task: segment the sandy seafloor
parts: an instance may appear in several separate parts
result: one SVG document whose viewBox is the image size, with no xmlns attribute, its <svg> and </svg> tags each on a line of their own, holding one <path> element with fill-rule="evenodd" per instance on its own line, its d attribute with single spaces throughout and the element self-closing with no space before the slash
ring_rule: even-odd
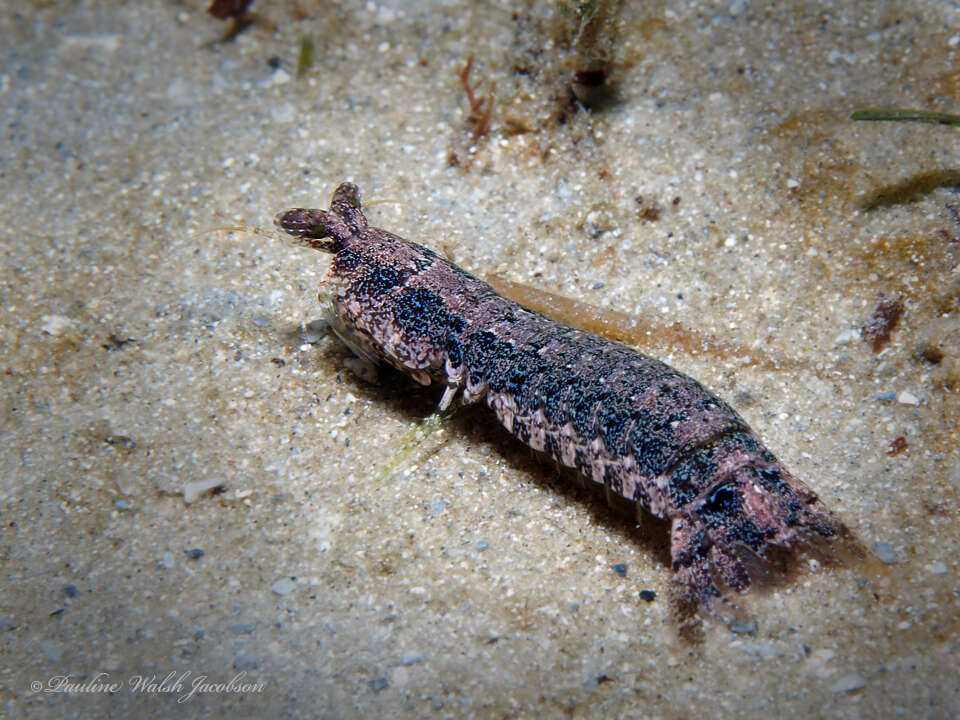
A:
<svg viewBox="0 0 960 720">
<path fill-rule="evenodd" d="M 632 3 L 624 12 L 616 59 L 617 101 L 592 113 L 571 103 L 554 3 L 257 2 L 255 23 L 230 43 L 202 2 L 15 2 L 0 2 L 0 185 L 2 438 L 0 457 L 0 716 L 15 718 L 200 717 L 950 718 L 960 715 L 958 371 L 960 348 L 960 130 L 943 126 L 850 122 L 849 111 L 866 105 L 960 109 L 960 10 L 955 2 Z M 501 276 L 652 323 L 647 349 L 727 397 L 785 462 L 882 557 L 886 574 L 807 562 L 796 578 L 745 600 L 758 625 L 752 635 L 709 622 L 701 645 L 679 641 L 667 599 L 670 571 L 662 540 L 647 537 L 535 459 L 477 408 L 417 436 L 440 394 L 362 365 L 326 330 L 315 295 L 326 257 L 278 239 L 271 217 L 288 205 L 325 206 L 334 187 L 347 178 L 361 185 L 373 223 L 434 248 L 481 277 Z M 471 54 L 481 95 L 496 81 L 492 126 L 472 149 L 466 100 L 456 74 Z M 887 349 L 875 354 L 857 331 L 882 294 L 903 296 L 906 312 Z M 300 40 L 312 36 L 316 61 L 295 78 Z M 249 687 L 209 687 L 190 696 L 197 679 L 224 684 L 237 676 Z M 195 483 L 218 483 L 222 489 L 185 501 Z M 677 322 L 686 341 L 672 344 L 658 330 Z M 944 352 L 938 365 L 918 353 L 932 342 Z M 710 335 L 731 351 L 701 350 Z M 908 448 L 887 454 L 898 436 Z"/>
</svg>

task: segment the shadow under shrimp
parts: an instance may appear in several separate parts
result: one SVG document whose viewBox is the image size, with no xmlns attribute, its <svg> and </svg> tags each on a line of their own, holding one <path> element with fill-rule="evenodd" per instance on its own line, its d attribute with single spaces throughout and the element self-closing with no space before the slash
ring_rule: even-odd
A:
<svg viewBox="0 0 960 720">
<path fill-rule="evenodd" d="M 615 534 L 617 543 L 632 543 L 653 556 L 656 563 L 665 568 L 670 568 L 669 523 L 633 503 L 611 503 L 604 488 L 584 478 L 574 470 L 557 465 L 547 454 L 525 447 L 503 429 L 490 421 L 489 412 L 477 406 L 466 406 L 450 420 L 456 432 L 472 445 L 492 446 L 498 456 L 505 461 L 511 474 L 524 476 L 527 481 L 560 497 L 566 502 L 582 504 L 590 511 L 592 522 Z"/>
<path fill-rule="evenodd" d="M 841 523 L 815 530 L 816 522 L 801 527 L 787 545 L 768 542 L 750 544 L 749 532 L 743 538 L 722 539 L 705 533 L 691 541 L 691 558 L 687 565 L 671 556 L 671 541 L 676 545 L 677 527 L 668 519 L 658 518 L 634 503 L 613 501 L 602 485 L 597 485 L 569 468 L 558 467 L 546 454 L 529 450 L 490 419 L 488 410 L 476 405 L 460 406 L 442 421 L 445 427 L 472 446 L 488 446 L 506 465 L 509 472 L 572 503 L 580 503 L 589 509 L 592 521 L 614 535 L 616 543 L 631 544 L 653 556 L 655 563 L 678 574 L 666 594 L 680 620 L 680 636 L 693 643 L 702 639 L 701 615 L 720 621 L 735 633 L 753 633 L 757 626 L 741 599 L 748 590 L 755 594 L 767 593 L 788 585 L 805 570 L 809 557 L 831 566 L 843 560 L 841 546 L 830 540 L 847 532 Z M 411 384 L 399 371 L 379 364 L 375 385 L 346 372 L 342 376 L 353 394 L 384 406 L 390 413 L 415 426 L 436 411 L 438 389 Z M 735 527 L 732 490 L 725 486 L 715 491 L 709 503 L 700 509 L 700 519 L 721 516 L 727 525 Z M 443 442 L 435 446 L 419 445 L 415 455 L 404 462 L 421 464 L 427 455 L 443 452 Z M 353 355 L 346 347 L 340 346 L 333 353 L 345 360 Z M 395 475 L 402 465 L 380 477 Z"/>
<path fill-rule="evenodd" d="M 666 569 L 670 568 L 669 522 L 655 516 L 633 503 L 612 503 L 603 488 L 585 479 L 573 470 L 558 466 L 547 454 L 534 451 L 520 443 L 492 420 L 487 409 L 477 405 L 460 405 L 441 421 L 453 435 L 464 438 L 470 446 L 488 446 L 505 464 L 510 475 L 520 476 L 540 488 L 547 489 L 570 503 L 580 503 L 589 509 L 592 521 L 614 533 L 617 542 L 636 544 L 641 551 L 651 554 L 657 564 Z M 410 382 L 402 373 L 386 365 L 376 365 L 376 384 L 360 379 L 348 371 L 340 374 L 344 382 L 350 384 L 350 392 L 360 398 L 376 402 L 395 415 L 414 426 L 425 421 L 436 411 L 438 396 L 436 387 L 423 387 Z M 442 451 L 442 446 L 427 448 L 408 460 L 413 464 L 424 461 L 423 452 L 431 455 Z M 340 361 L 354 357 L 348 348 L 339 344 L 330 351 L 340 357 Z M 402 453 L 399 441 L 392 452 Z M 392 467 L 389 475 L 395 474 L 401 467 Z"/>
</svg>

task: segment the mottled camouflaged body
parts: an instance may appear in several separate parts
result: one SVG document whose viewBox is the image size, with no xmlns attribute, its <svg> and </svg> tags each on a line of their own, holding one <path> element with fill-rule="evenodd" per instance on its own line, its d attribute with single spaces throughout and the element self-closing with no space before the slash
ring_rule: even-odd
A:
<svg viewBox="0 0 960 720">
<path fill-rule="evenodd" d="M 789 555 L 812 540 L 845 536 L 843 524 L 822 505 L 815 493 L 787 472 L 734 410 L 695 381 L 658 361 L 624 346 L 549 319 L 498 295 L 491 287 L 419 245 L 367 225 L 356 186 L 344 183 L 336 191 L 329 211 L 296 209 L 277 215 L 278 226 L 312 246 L 335 254 L 321 291 L 331 303 L 334 328 L 352 348 L 371 359 L 386 361 L 422 384 L 443 383 L 447 388 L 440 405 L 445 408 L 459 390 L 467 402 L 485 401 L 508 431 L 530 446 L 671 523 L 671 551 L 675 580 L 671 591 L 679 619 L 688 630 L 696 627 L 696 612 L 703 604 L 732 618 L 737 610 L 720 589 L 723 585 L 744 592 L 752 583 L 747 570 L 769 565 L 778 549 Z"/>
</svg>

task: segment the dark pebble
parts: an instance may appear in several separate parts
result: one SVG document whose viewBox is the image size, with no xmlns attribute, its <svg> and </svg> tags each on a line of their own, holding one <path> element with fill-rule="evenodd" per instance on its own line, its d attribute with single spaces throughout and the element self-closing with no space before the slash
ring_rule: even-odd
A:
<svg viewBox="0 0 960 720">
<path fill-rule="evenodd" d="M 72 584 L 67 584 L 69 585 L 64 586 L 63 591 L 67 598 L 74 598 L 78 593 L 76 586 Z"/>
<path fill-rule="evenodd" d="M 595 689 L 602 684 L 614 682 L 613 678 L 605 674 L 599 674 L 601 675 L 592 676 L 583 683 L 589 689 Z"/>
<path fill-rule="evenodd" d="M 238 623 L 230 626 L 230 630 L 235 634 L 250 634 L 253 632 L 254 628 L 253 624 L 243 623 Z"/>
<path fill-rule="evenodd" d="M 131 450 L 136 449 L 137 445 L 135 441 L 128 436 L 120 435 L 108 435 L 104 437 L 104 442 L 111 445 L 123 447 L 124 449 Z"/>
<path fill-rule="evenodd" d="M 656 592 L 652 590 L 643 590 L 639 592 L 639 597 L 643 600 L 649 603 L 653 601 L 656 597 Z"/>
<path fill-rule="evenodd" d="M 384 677 L 380 677 L 373 680 L 369 683 L 370 688 L 375 692 L 379 692 L 385 689 L 389 686 L 388 680 Z"/>
<path fill-rule="evenodd" d="M 611 568 L 621 577 L 626 577 L 627 571 L 627 565 L 622 563 L 621 563 L 611 565 Z"/>
<path fill-rule="evenodd" d="M 203 550 L 199 548 L 195 548 L 191 549 L 186 549 L 185 554 L 191 559 L 199 559 L 205 554 Z"/>
</svg>

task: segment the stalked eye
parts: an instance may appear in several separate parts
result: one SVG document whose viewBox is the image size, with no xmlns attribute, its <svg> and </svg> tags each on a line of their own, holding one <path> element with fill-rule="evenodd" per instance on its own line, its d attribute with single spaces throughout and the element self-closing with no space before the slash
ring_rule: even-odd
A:
<svg viewBox="0 0 960 720">
<path fill-rule="evenodd" d="M 300 239 L 303 243 L 316 249 L 328 252 L 337 252 L 341 246 L 340 240 L 331 237 L 338 218 L 323 210 L 299 208 L 284 210 L 275 216 L 274 222 L 277 227 L 288 234 Z"/>
<path fill-rule="evenodd" d="M 324 237 L 328 234 L 325 220 L 326 212 L 319 210 L 296 208 L 283 211 L 275 216 L 275 224 L 285 232 L 299 237 L 314 238 Z"/>
</svg>

